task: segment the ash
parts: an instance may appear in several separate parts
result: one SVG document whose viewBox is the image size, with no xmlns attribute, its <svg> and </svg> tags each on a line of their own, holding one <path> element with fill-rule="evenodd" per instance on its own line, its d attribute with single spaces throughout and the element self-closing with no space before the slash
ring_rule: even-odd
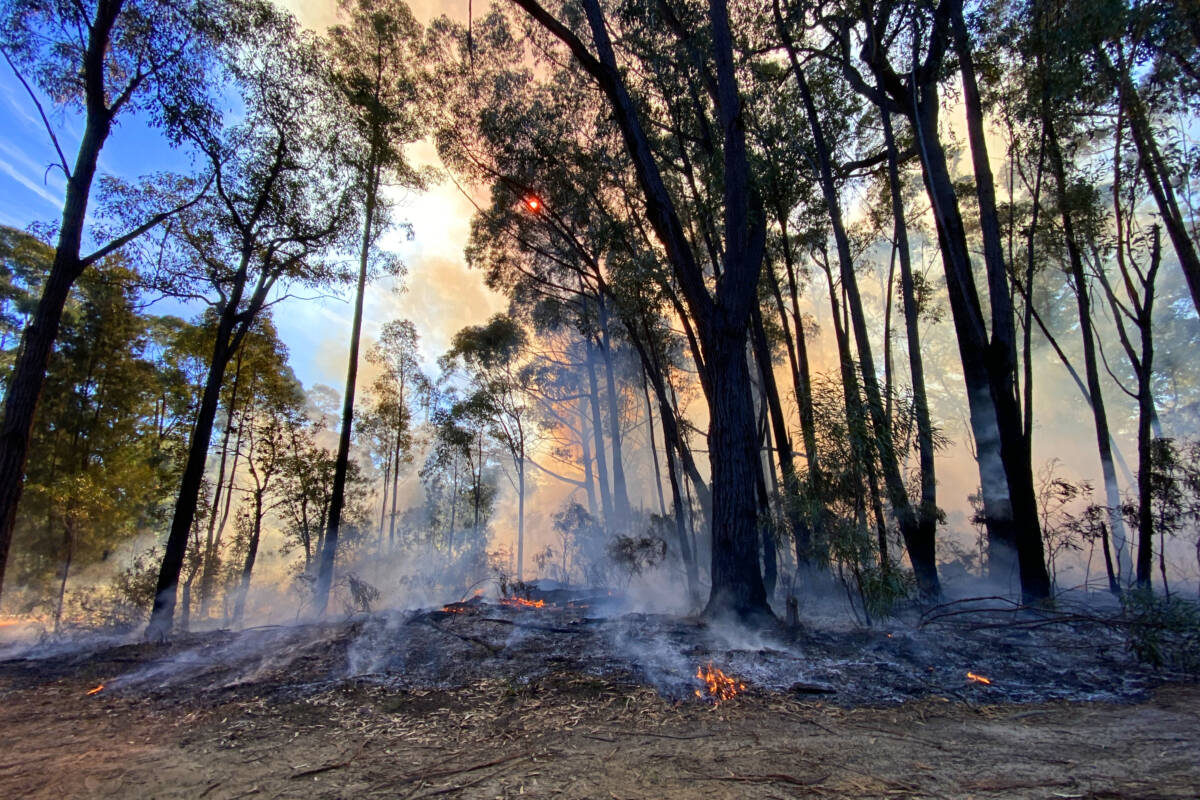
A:
<svg viewBox="0 0 1200 800">
<path fill-rule="evenodd" d="M 1055 700 L 1132 702 L 1145 699 L 1152 687 L 1187 677 L 1143 666 L 1133 657 L 1121 628 L 1102 615 L 1067 611 L 1037 612 L 990 600 L 969 601 L 865 628 L 831 616 L 812 615 L 800 626 L 751 629 L 688 617 L 626 612 L 619 597 L 576 593 L 539 600 L 541 607 L 478 599 L 434 609 L 361 615 L 340 621 L 212 632 L 179 637 L 167 645 L 111 641 L 36 647 L 0 662 L 0 672 L 16 684 L 92 675 L 110 691 L 152 697 L 164 702 L 223 701 L 233 694 L 293 700 L 342 684 L 372 684 L 398 691 L 460 688 L 488 678 L 527 686 L 555 673 L 583 673 L 634 686 L 650 686 L 668 699 L 695 703 L 697 667 L 710 663 L 747 684 L 750 692 L 777 693 L 850 707 L 888 705 L 931 696 L 974 704 L 1029 703 Z"/>
</svg>

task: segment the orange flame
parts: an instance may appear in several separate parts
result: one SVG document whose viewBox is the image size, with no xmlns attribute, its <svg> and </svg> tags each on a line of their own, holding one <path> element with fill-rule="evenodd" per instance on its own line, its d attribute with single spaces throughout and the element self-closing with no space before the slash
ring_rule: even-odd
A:
<svg viewBox="0 0 1200 800">
<path fill-rule="evenodd" d="M 745 683 L 726 674 L 709 662 L 706 666 L 697 668 L 696 678 L 704 682 L 705 687 L 694 691 L 695 696 L 699 698 L 711 698 L 716 703 L 730 699 L 743 691 L 747 688 Z"/>
<path fill-rule="evenodd" d="M 445 613 L 465 613 L 466 609 L 464 607 L 451 605 L 444 605 L 441 610 Z"/>
<path fill-rule="evenodd" d="M 985 685 L 991 685 L 992 681 L 984 676 L 968 671 L 967 674 L 967 678 L 969 681 L 979 683 Z"/>
<path fill-rule="evenodd" d="M 503 605 L 520 608 L 520 607 L 539 608 L 545 607 L 545 600 L 539 600 L 533 601 L 518 597 L 510 597 L 506 598 L 501 598 L 500 603 Z"/>
<path fill-rule="evenodd" d="M 104 685 L 101 684 L 85 693 L 88 696 L 94 695 L 100 692 L 104 689 Z"/>
</svg>

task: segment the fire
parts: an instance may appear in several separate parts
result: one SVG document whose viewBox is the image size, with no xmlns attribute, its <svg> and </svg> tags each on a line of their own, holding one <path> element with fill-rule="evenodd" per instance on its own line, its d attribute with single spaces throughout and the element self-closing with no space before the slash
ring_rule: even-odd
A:
<svg viewBox="0 0 1200 800">
<path fill-rule="evenodd" d="M 524 598 L 516 597 L 501 598 L 500 604 L 519 608 L 523 607 L 536 608 L 541 608 L 545 607 L 545 601 L 540 599 L 535 601 L 528 600 Z"/>
<path fill-rule="evenodd" d="M 94 695 L 100 692 L 104 689 L 104 685 L 101 684 L 85 693 L 88 696 Z"/>
<path fill-rule="evenodd" d="M 536 196 L 532 196 L 526 199 L 526 204 L 531 211 L 535 212 L 539 211 L 541 207 L 541 202 Z"/>
<path fill-rule="evenodd" d="M 441 610 L 446 613 L 465 613 L 466 609 L 462 606 L 444 605 Z"/>
<path fill-rule="evenodd" d="M 968 671 L 966 675 L 969 681 L 979 683 L 985 685 L 991 685 L 992 681 L 984 676 Z"/>
<path fill-rule="evenodd" d="M 697 668 L 696 678 L 705 684 L 704 689 L 698 689 L 693 692 L 697 698 L 711 698 L 717 703 L 730 699 L 743 691 L 747 688 L 745 683 L 726 674 L 709 662 L 706 666 Z"/>
</svg>

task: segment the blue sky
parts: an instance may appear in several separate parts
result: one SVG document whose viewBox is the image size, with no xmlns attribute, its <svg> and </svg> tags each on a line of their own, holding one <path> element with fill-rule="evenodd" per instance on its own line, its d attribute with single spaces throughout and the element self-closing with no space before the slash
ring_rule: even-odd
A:
<svg viewBox="0 0 1200 800">
<path fill-rule="evenodd" d="M 412 319 L 422 336 L 422 355 L 429 369 L 456 330 L 466 324 L 477 323 L 504 306 L 501 298 L 484 288 L 479 274 L 467 271 L 461 252 L 467 236 L 471 206 L 452 184 L 446 181 L 424 193 L 400 195 L 397 217 L 412 222 L 416 235 L 410 243 L 398 234 L 385 237 L 384 246 L 399 253 L 408 265 L 408 276 L 400 286 L 384 280 L 369 288 L 364 315 L 364 333 L 369 339 L 385 321 L 403 316 Z M 60 169 L 48 167 L 58 161 L 51 142 L 27 92 L 6 64 L 0 64 L 0 207 L 0 224 L 23 229 L 34 223 L 55 222 L 61 214 L 65 181 Z M 318 382 L 340 388 L 343 384 L 350 329 L 351 296 L 285 301 L 274 310 L 279 334 L 290 349 L 292 366 L 306 387 Z M 100 172 L 129 179 L 161 171 L 189 171 L 190 155 L 174 149 L 140 116 L 122 116 L 106 143 L 100 158 Z M 73 160 L 82 126 L 79 116 L 55 108 L 41 99 L 69 162 Z M 328 0 L 294 0 L 289 4 L 307 26 L 323 27 L 332 21 L 335 4 Z M 444 7 L 454 12 L 459 4 L 435 1 L 414 4 L 414 11 L 425 21 Z M 437 163 L 436 154 L 428 143 L 418 143 L 409 155 L 419 163 Z M 189 309 L 169 300 L 154 305 L 155 313 L 194 314 L 200 306 Z M 365 362 L 366 381 L 371 370 Z"/>
</svg>

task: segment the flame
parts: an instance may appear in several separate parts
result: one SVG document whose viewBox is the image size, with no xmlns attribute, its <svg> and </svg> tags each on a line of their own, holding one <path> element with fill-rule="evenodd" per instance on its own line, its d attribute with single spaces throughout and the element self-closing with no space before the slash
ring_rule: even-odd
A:
<svg viewBox="0 0 1200 800">
<path fill-rule="evenodd" d="M 100 692 L 105 688 L 103 684 L 101 684 L 96 687 L 86 692 L 86 695 L 89 696 L 94 695 Z"/>
<path fill-rule="evenodd" d="M 451 605 L 444 605 L 441 610 L 445 613 L 465 613 L 466 609 L 464 607 Z"/>
<path fill-rule="evenodd" d="M 988 678 L 970 671 L 969 670 L 966 674 L 968 681 L 979 683 L 985 685 L 991 685 L 992 681 Z"/>
<path fill-rule="evenodd" d="M 505 598 L 501 598 L 500 603 L 503 605 L 520 608 L 520 607 L 539 608 L 545 607 L 545 600 L 539 600 L 533 601 L 518 597 L 509 597 Z"/>
<path fill-rule="evenodd" d="M 536 212 L 540 209 L 541 203 L 539 199 L 535 196 L 531 196 L 525 200 L 528 207 L 531 211 Z"/>
<path fill-rule="evenodd" d="M 747 688 L 745 683 L 726 674 L 709 662 L 706 666 L 697 668 L 696 678 L 702 681 L 705 685 L 704 689 L 698 689 L 693 692 L 697 698 L 711 698 L 716 703 L 730 699 L 743 691 Z"/>
</svg>

